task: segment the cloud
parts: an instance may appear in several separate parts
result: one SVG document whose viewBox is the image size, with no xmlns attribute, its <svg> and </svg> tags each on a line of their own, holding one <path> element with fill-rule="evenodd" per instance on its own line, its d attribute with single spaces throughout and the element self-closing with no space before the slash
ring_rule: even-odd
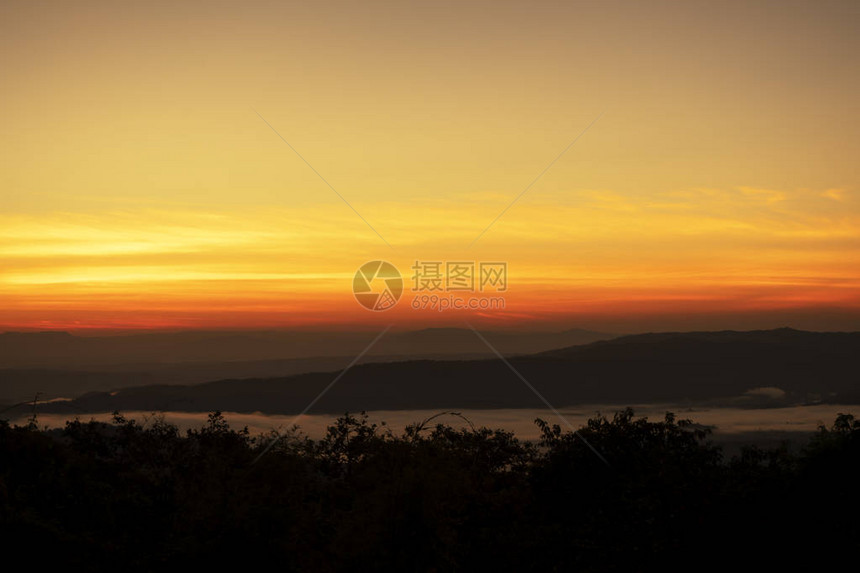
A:
<svg viewBox="0 0 860 573">
<path fill-rule="evenodd" d="M 784 398 L 786 395 L 785 391 L 777 387 L 761 387 L 748 390 L 744 393 L 746 396 L 760 398 L 765 398 L 777 400 Z"/>
<path fill-rule="evenodd" d="M 833 188 L 835 189 L 827 189 L 820 194 L 823 196 L 840 202 L 845 200 L 845 190 L 843 189 Z"/>
<path fill-rule="evenodd" d="M 746 187 L 725 189 L 702 188 L 638 194 L 599 189 L 535 195 L 509 209 L 471 249 L 465 248 L 508 204 L 495 195 L 471 196 L 462 202 L 396 199 L 356 204 L 357 208 L 396 249 L 389 249 L 354 212 L 340 202 L 308 205 L 188 208 L 172 205 L 88 212 L 0 213 L 0 292 L 7 304 L 0 312 L 0 324 L 41 323 L 63 311 L 65 324 L 91 320 L 100 312 L 131 323 L 157 312 L 183 313 L 181 320 L 212 320 L 216 313 L 230 313 L 230 322 L 244 312 L 252 322 L 265 312 L 268 323 L 314 312 L 323 323 L 341 315 L 353 305 L 348 279 L 361 263 L 384 257 L 406 273 L 415 260 L 501 260 L 509 262 L 510 282 L 506 318 L 527 320 L 536 313 L 582 311 L 627 312 L 631 303 L 663 312 L 675 302 L 689 309 L 760 310 L 764 308 L 856 304 L 860 273 L 844 261 L 860 257 L 860 212 L 853 196 L 840 192 L 836 202 L 830 190 L 775 190 Z"/>
<path fill-rule="evenodd" d="M 768 204 L 770 204 L 786 200 L 787 196 L 787 192 L 750 187 L 739 187 L 738 190 L 745 195 L 754 199 L 763 201 Z"/>
</svg>

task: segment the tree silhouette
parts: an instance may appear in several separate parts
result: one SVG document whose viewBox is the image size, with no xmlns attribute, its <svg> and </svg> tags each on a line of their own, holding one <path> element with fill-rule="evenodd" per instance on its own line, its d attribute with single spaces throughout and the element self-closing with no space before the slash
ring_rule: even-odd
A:
<svg viewBox="0 0 860 573">
<path fill-rule="evenodd" d="M 652 422 L 627 409 L 608 417 L 597 415 L 578 431 L 612 463 L 604 465 L 577 435 L 538 419 L 541 438 L 535 443 L 523 442 L 508 432 L 486 428 L 456 428 L 429 420 L 396 433 L 384 424 L 371 424 L 366 414 L 344 414 L 316 441 L 291 431 L 257 463 L 252 463 L 269 439 L 231 428 L 219 411 L 212 414 L 201 428 L 182 432 L 157 415 L 140 422 L 115 414 L 111 423 L 71 421 L 62 429 L 44 430 L 0 424 L 0 535 L 17 551 L 40 551 L 40 564 L 100 570 L 122 563 L 127 570 L 219 566 L 239 555 L 248 564 L 274 566 L 287 571 L 393 570 L 404 571 L 480 570 L 595 571 L 664 569 L 669 560 L 696 560 L 704 569 L 730 566 L 741 558 L 786 568 L 812 565 L 858 550 L 857 492 L 860 422 L 841 414 L 830 427 L 821 427 L 803 450 L 747 448 L 729 459 L 711 441 L 708 429 L 669 414 Z"/>
</svg>

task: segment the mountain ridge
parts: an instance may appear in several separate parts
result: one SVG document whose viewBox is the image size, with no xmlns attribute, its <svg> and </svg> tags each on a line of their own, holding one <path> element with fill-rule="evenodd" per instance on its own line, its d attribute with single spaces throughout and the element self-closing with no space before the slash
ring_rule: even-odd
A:
<svg viewBox="0 0 860 573">
<path fill-rule="evenodd" d="M 638 403 L 668 401 L 705 404 L 793 404 L 815 401 L 860 404 L 860 384 L 855 375 L 860 355 L 860 332 L 832 333 L 773 330 L 684 333 L 650 333 L 507 359 L 510 363 L 556 407 L 590 403 Z M 504 408 L 539 407 L 544 406 L 503 362 L 495 358 L 472 360 L 415 360 L 399 362 L 359 364 L 347 372 L 317 406 L 319 412 L 338 413 L 361 410 L 445 408 Z M 337 372 L 317 372 L 277 378 L 223 379 L 192 386 L 143 386 L 110 393 L 90 393 L 66 404 L 84 411 L 143 410 L 230 411 L 290 414 L 299 412 L 337 376 Z M 777 388 L 774 396 L 750 394 L 759 388 Z"/>
</svg>

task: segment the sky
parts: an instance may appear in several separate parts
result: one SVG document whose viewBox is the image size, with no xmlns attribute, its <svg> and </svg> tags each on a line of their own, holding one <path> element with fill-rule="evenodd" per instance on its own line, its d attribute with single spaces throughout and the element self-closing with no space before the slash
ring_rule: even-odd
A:
<svg viewBox="0 0 860 573">
<path fill-rule="evenodd" d="M 860 99 L 860 4 L 852 1 L 684 2 L 78 2 L 2 2 L 0 16 L 0 330 L 65 330 L 215 328 L 379 329 L 471 324 L 489 329 L 584 328 L 615 332 L 792 326 L 820 330 L 860 330 Z M 411 267 L 418 261 L 506 262 L 509 276 L 503 309 L 437 311 L 412 308 Z M 393 309 L 374 313 L 358 304 L 352 293 L 353 276 L 362 263 L 389 260 L 404 275 L 405 293 Z"/>
</svg>

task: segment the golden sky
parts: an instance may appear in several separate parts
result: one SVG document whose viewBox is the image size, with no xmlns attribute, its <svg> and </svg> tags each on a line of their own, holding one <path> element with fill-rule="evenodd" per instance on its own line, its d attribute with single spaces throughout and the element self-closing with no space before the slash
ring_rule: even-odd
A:
<svg viewBox="0 0 860 573">
<path fill-rule="evenodd" d="M 460 324 L 464 318 L 487 327 L 583 327 L 619 331 L 673 328 L 860 328 L 860 203 L 857 159 L 860 155 L 860 4 L 853 2 L 386 2 L 291 3 L 274 2 L 5 2 L 0 5 L 0 328 L 361 327 Z M 407 276 L 414 260 L 508 261 L 509 281 L 505 311 L 436 313 L 409 309 L 409 292 L 394 310 L 373 314 L 358 305 L 351 294 L 352 275 L 362 262 L 389 259 Z M 391 244 L 390 248 L 260 119 L 258 112 Z M 599 120 L 470 248 L 469 244 L 598 116 Z"/>
</svg>

